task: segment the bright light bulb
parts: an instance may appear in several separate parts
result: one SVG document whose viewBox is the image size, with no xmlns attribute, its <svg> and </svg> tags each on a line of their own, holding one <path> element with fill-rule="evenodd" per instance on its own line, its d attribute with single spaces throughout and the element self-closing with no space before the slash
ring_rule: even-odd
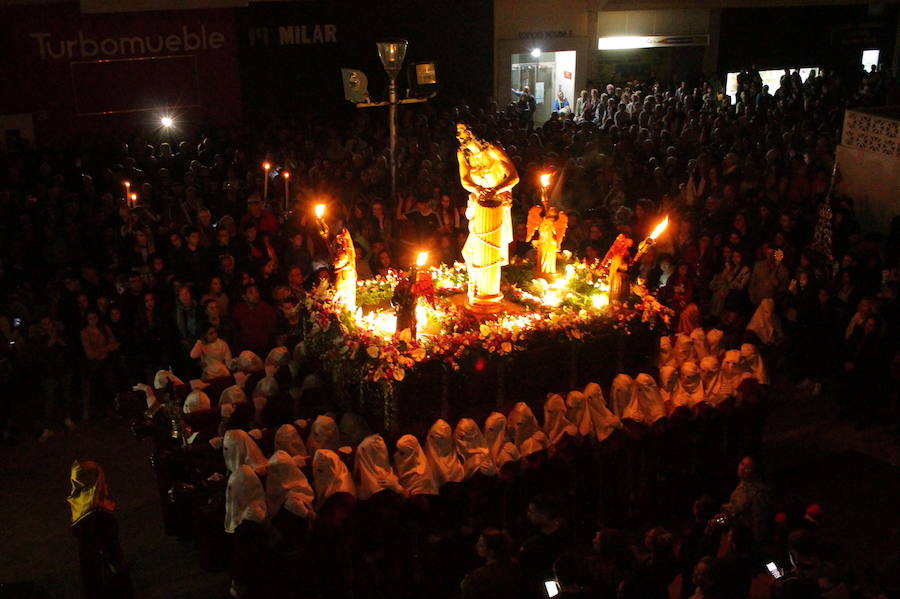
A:
<svg viewBox="0 0 900 599">
<path fill-rule="evenodd" d="M 172 127 L 174 123 L 173 119 L 171 117 L 167 116 L 163 116 L 161 119 L 161 123 L 163 127 L 168 128 Z"/>
<path fill-rule="evenodd" d="M 542 51 L 538 48 L 535 48 L 531 50 L 531 56 L 537 58 L 540 56 L 541 52 Z"/>
</svg>

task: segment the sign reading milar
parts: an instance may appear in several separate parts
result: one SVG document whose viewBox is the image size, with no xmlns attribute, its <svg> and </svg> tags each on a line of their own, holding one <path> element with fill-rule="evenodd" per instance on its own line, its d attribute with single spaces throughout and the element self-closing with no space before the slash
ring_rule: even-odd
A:
<svg viewBox="0 0 900 599">
<path fill-rule="evenodd" d="M 251 27 L 248 32 L 249 36 L 249 42 L 251 46 L 268 46 L 272 44 L 281 46 L 294 45 L 315 45 L 337 43 L 337 28 L 335 24 L 307 24 L 305 25 L 292 25 L 272 27 L 268 26 Z M 277 38 L 275 34 L 277 29 Z"/>
</svg>

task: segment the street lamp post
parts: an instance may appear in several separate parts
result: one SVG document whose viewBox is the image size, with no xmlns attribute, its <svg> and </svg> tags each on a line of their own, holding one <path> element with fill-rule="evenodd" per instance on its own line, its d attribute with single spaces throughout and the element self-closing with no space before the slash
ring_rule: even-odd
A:
<svg viewBox="0 0 900 599">
<path fill-rule="evenodd" d="M 380 58 L 389 79 L 388 95 L 389 111 L 390 166 L 391 174 L 391 202 L 396 202 L 396 183 L 397 161 L 396 153 L 397 139 L 397 110 L 400 102 L 397 84 L 397 77 L 401 69 L 408 43 L 406 40 L 389 40 L 376 43 Z"/>
<path fill-rule="evenodd" d="M 400 99 L 397 78 L 402 69 L 408 43 L 405 39 L 390 39 L 375 43 L 389 81 L 387 102 L 371 102 L 368 94 L 367 85 L 368 80 L 363 72 L 353 69 L 342 69 L 345 95 L 347 100 L 355 103 L 358 108 L 389 106 L 389 136 L 390 144 L 389 151 L 391 183 L 391 202 L 396 201 L 397 155 L 397 138 L 398 134 L 397 113 L 399 105 L 425 102 L 434 95 L 434 91 L 427 97 L 417 97 Z M 433 63 L 422 63 L 431 66 L 431 70 L 424 70 L 431 77 L 426 83 L 435 86 Z"/>
</svg>

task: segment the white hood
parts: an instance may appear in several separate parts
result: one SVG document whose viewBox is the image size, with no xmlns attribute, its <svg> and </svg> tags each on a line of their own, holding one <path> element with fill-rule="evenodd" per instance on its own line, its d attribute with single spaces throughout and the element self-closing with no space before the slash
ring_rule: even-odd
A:
<svg viewBox="0 0 900 599">
<path fill-rule="evenodd" d="M 252 469 L 246 465 L 241 465 L 229 477 L 226 492 L 226 505 L 225 532 L 234 533 L 238 526 L 246 520 L 259 523 L 265 523 L 267 519 L 267 513 L 266 498 L 262 484 Z"/>
<path fill-rule="evenodd" d="M 452 431 L 449 425 L 446 421 L 439 419 L 432 426 L 427 434 L 425 452 L 432 470 L 435 480 L 439 487 L 448 482 L 462 482 L 465 477 L 465 472 L 462 464 L 458 458 Z"/>
<path fill-rule="evenodd" d="M 395 469 L 401 485 L 410 496 L 417 495 L 438 495 L 438 489 L 428 460 L 418 440 L 412 435 L 407 434 L 398 439 L 393 457 Z"/>
<path fill-rule="evenodd" d="M 268 463 L 262 452 L 247 432 L 239 429 L 232 429 L 225 432 L 222 448 L 224 461 L 228 471 L 233 473 L 242 465 L 249 465 L 257 474 L 264 474 Z"/>
<path fill-rule="evenodd" d="M 498 412 L 492 412 L 486 419 L 484 427 L 484 435 L 494 463 L 499 468 L 511 461 L 517 461 L 520 456 L 518 449 L 509 439 L 507 429 L 507 420 L 505 416 Z"/>
<path fill-rule="evenodd" d="M 625 409 L 622 418 L 649 425 L 666 416 L 665 407 L 657 384 L 653 377 L 645 373 L 640 373 L 634 380 L 632 399 Z"/>
<path fill-rule="evenodd" d="M 349 471 L 338 455 L 333 450 L 321 449 L 316 451 L 313 460 L 313 479 L 316 496 L 315 508 L 319 509 L 334 493 L 346 493 L 356 496 L 355 485 Z"/>
<path fill-rule="evenodd" d="M 619 374 L 613 379 L 611 390 L 611 410 L 619 419 L 623 418 L 625 410 L 630 403 L 633 395 L 634 380 L 628 374 Z"/>
<path fill-rule="evenodd" d="M 614 431 L 622 428 L 622 424 L 619 418 L 609 410 L 606 404 L 601 387 L 596 383 L 591 382 L 587 384 L 583 392 L 585 397 L 593 431 L 598 441 L 603 441 L 611 435 Z"/>
<path fill-rule="evenodd" d="M 338 428 L 333 418 L 326 415 L 319 415 L 312 424 L 310 434 L 307 440 L 307 447 L 310 453 L 314 454 L 317 450 L 322 449 L 337 450 L 340 445 L 340 438 Z"/>
<path fill-rule="evenodd" d="M 463 466 L 466 479 L 479 472 L 489 476 L 496 474 L 496 468 L 493 462 L 486 440 L 476 422 L 468 418 L 463 418 L 457 424 L 454 431 L 454 435 L 457 451 L 463 461 Z"/>
<path fill-rule="evenodd" d="M 544 431 L 551 443 L 555 444 L 562 440 L 567 434 L 573 436 L 577 433 L 577 429 L 573 423 L 568 420 L 566 406 L 565 402 L 559 394 L 550 394 L 544 404 Z"/>
<path fill-rule="evenodd" d="M 399 480 L 393 470 L 388 453 L 387 447 L 382 437 L 376 434 L 363 439 L 358 446 L 355 454 L 354 471 L 357 495 L 360 500 L 364 500 L 385 489 L 392 490 L 400 489 Z"/>
<path fill-rule="evenodd" d="M 549 448 L 550 442 L 545 433 L 541 430 L 533 413 L 529 406 L 523 402 L 518 402 L 510 412 L 507 418 L 509 433 L 521 456 L 524 457 Z"/>
<path fill-rule="evenodd" d="M 297 466 L 290 455 L 284 451 L 276 450 L 269 461 L 265 487 L 268 513 L 273 516 L 283 507 L 291 513 L 303 518 L 307 517 L 313 512 L 314 492 L 305 475 Z"/>
</svg>

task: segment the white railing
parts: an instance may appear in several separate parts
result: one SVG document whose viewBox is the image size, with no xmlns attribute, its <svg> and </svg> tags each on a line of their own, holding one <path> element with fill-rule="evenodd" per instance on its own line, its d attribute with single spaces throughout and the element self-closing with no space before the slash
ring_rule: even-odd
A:
<svg viewBox="0 0 900 599">
<path fill-rule="evenodd" d="M 883 109 L 857 110 L 846 110 L 845 114 L 841 145 L 869 151 L 896 158 L 900 158 L 900 118 L 891 118 L 900 115 L 900 110 L 896 106 Z"/>
</svg>

